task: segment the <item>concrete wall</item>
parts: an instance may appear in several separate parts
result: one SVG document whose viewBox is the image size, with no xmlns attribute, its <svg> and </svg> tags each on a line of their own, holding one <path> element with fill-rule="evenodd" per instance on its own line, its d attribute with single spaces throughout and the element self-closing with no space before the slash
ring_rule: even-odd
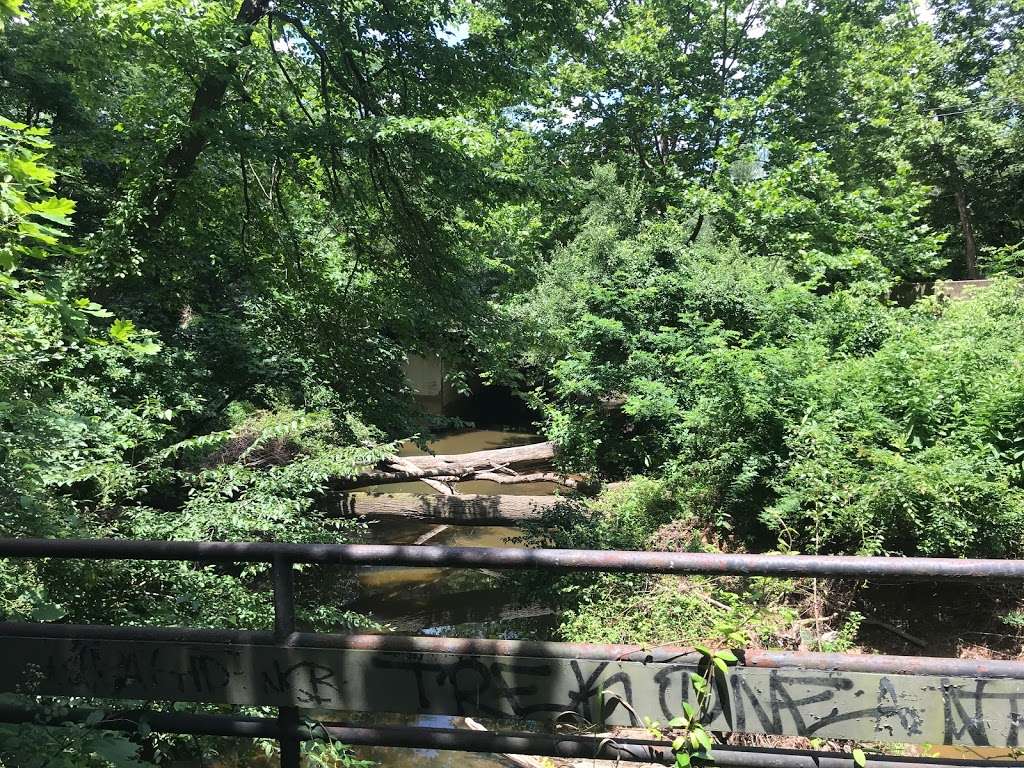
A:
<svg viewBox="0 0 1024 768">
<path fill-rule="evenodd" d="M 892 298 L 903 306 L 907 306 L 924 297 L 933 295 L 943 299 L 955 300 L 968 298 L 992 284 L 992 280 L 986 279 L 976 279 L 978 280 L 938 281 L 932 281 L 921 283 L 910 283 L 899 286 L 893 293 Z"/>
<path fill-rule="evenodd" d="M 409 354 L 405 363 L 405 374 L 409 381 L 418 402 L 428 413 L 443 414 L 448 406 L 456 399 L 456 394 L 452 387 L 445 380 L 445 362 L 437 355 L 426 356 L 415 354 Z"/>
</svg>

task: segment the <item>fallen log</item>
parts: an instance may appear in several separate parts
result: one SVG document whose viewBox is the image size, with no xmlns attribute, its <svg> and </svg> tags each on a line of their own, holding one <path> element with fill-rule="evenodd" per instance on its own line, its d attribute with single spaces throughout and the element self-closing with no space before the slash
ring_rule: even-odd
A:
<svg viewBox="0 0 1024 768">
<path fill-rule="evenodd" d="M 506 448 L 486 450 L 462 454 L 423 456 L 409 456 L 401 457 L 401 463 L 410 464 L 422 469 L 444 468 L 448 467 L 471 471 L 495 469 L 521 469 L 529 466 L 549 464 L 555 455 L 555 446 L 551 441 Z M 450 472 L 454 475 L 461 472 Z"/>
<path fill-rule="evenodd" d="M 385 463 L 396 470 L 417 472 L 421 468 L 403 458 L 396 456 L 389 456 L 385 461 Z M 444 482 L 427 478 L 421 478 L 421 482 L 432 488 L 436 491 L 444 495 L 454 495 L 455 493 L 451 486 Z"/>
<path fill-rule="evenodd" d="M 515 484 L 539 482 L 550 482 L 574 489 L 585 484 L 580 478 L 562 475 L 552 472 L 535 472 L 527 474 L 506 473 L 499 471 L 477 471 L 470 467 L 454 466 L 444 466 L 413 471 L 397 470 L 393 471 L 376 469 L 363 471 L 347 478 L 339 478 L 334 485 L 339 488 L 351 488 L 368 485 L 392 484 L 432 478 L 446 483 L 479 480 L 487 480 L 501 484 Z"/>
<path fill-rule="evenodd" d="M 338 490 L 370 485 L 389 484 L 416 481 L 422 481 L 438 490 L 450 493 L 452 489 L 444 487 L 449 483 L 477 480 L 487 480 L 501 484 L 551 482 L 570 488 L 576 488 L 584 482 L 579 478 L 556 473 L 546 470 L 555 455 L 555 446 L 550 441 L 528 445 L 451 455 L 386 457 L 376 467 L 365 469 L 350 477 L 336 479 L 334 486 Z"/>
<path fill-rule="evenodd" d="M 543 511 L 552 507 L 562 499 L 556 496 L 512 495 L 442 495 L 349 493 L 341 495 L 336 505 L 332 503 L 327 512 L 328 516 L 396 517 L 426 520 L 455 525 L 513 525 L 540 518 Z"/>
<path fill-rule="evenodd" d="M 443 496 L 455 496 L 456 494 L 451 485 L 447 483 L 431 479 L 424 478 L 420 481 L 432 488 Z M 444 532 L 449 527 L 446 523 L 436 526 L 426 533 L 417 538 L 413 543 L 415 545 L 421 545 Z M 417 470 L 416 465 L 401 458 L 402 457 L 392 456 L 386 460 L 390 465 L 403 470 Z"/>
<path fill-rule="evenodd" d="M 473 623 L 502 622 L 549 616 L 555 613 L 553 606 L 537 603 L 504 602 L 508 597 L 497 598 L 494 587 L 431 596 L 427 599 L 414 591 L 410 591 L 410 597 L 390 597 L 382 602 L 379 594 L 370 594 L 344 606 L 347 611 L 366 615 L 398 632 L 418 633 L 425 629 Z"/>
</svg>

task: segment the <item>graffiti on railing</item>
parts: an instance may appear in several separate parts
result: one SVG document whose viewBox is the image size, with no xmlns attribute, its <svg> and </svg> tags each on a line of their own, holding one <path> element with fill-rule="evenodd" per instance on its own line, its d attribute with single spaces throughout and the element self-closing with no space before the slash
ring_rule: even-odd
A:
<svg viewBox="0 0 1024 768">
<path fill-rule="evenodd" d="M 6 662 L 0 670 L 0 690 L 47 694 L 388 712 L 427 713 L 540 720 L 563 719 L 571 712 L 579 722 L 633 725 L 647 717 L 664 722 L 682 713 L 683 701 L 695 701 L 690 676 L 698 670 L 695 662 L 675 663 L 401 652 L 264 645 L 146 642 L 94 639 L 0 637 L 0 650 Z M 950 677 L 747 667 L 739 665 L 717 678 L 705 720 L 711 730 L 900 742 L 1018 746 L 1024 726 L 1024 681 L 1015 679 Z"/>
</svg>

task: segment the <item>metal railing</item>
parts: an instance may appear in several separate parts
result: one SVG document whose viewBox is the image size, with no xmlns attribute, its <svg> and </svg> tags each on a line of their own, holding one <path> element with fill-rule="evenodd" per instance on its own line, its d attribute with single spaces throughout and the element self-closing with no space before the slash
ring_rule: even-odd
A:
<svg viewBox="0 0 1024 768">
<path fill-rule="evenodd" d="M 379 545 L 352 545 L 114 540 L 0 539 L 0 557 L 170 560 L 215 563 L 263 562 L 272 564 L 274 627 L 273 632 L 196 629 L 88 626 L 8 622 L 0 624 L 0 635 L 11 639 L 66 641 L 182 643 L 279 649 L 302 648 L 418 654 L 444 654 L 620 662 L 698 664 L 701 658 L 691 650 L 665 647 L 649 649 L 638 646 L 375 635 L 338 635 L 295 631 L 294 563 L 603 571 L 746 576 L 921 579 L 1024 580 L 1023 561 L 787 555 L 729 555 L 694 553 Z M 580 735 L 474 732 L 464 730 L 305 723 L 294 706 L 280 706 L 277 719 L 159 712 L 121 712 L 90 719 L 89 726 L 117 730 L 133 730 L 141 717 L 153 731 L 278 739 L 283 768 L 299 768 L 300 741 L 328 738 L 352 745 L 384 745 L 570 757 L 595 757 L 672 764 L 675 756 L 666 742 L 639 739 L 611 740 Z M 837 672 L 1024 680 L 1024 662 L 750 650 L 738 653 L 743 668 L 771 670 L 792 669 Z M 714 763 L 721 766 L 781 768 L 849 768 L 851 756 L 826 752 L 715 747 Z M 877 768 L 992 765 L 986 761 L 871 758 Z M 0 721 L 27 722 L 36 716 L 31 712 L 3 706 Z M 87 712 L 73 712 L 64 719 L 86 719 Z"/>
</svg>

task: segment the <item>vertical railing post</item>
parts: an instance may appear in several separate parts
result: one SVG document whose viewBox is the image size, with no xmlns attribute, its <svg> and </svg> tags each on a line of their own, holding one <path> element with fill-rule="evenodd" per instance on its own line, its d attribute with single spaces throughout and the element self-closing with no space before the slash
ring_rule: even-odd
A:
<svg viewBox="0 0 1024 768">
<path fill-rule="evenodd" d="M 281 557 L 275 557 L 272 563 L 274 616 L 274 634 L 277 642 L 282 645 L 291 634 L 295 632 L 295 611 L 293 563 Z M 279 742 L 281 768 L 300 768 L 300 741 L 296 733 L 299 723 L 297 707 L 279 707 L 278 712 L 278 724 L 281 731 Z"/>
</svg>

